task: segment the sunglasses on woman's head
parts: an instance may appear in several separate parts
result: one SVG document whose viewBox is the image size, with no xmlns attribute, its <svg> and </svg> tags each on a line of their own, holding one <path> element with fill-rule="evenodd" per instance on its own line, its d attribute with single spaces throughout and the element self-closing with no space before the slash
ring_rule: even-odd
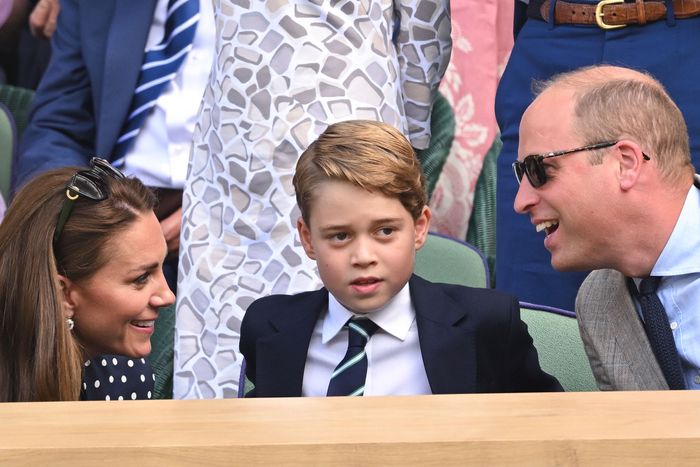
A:
<svg viewBox="0 0 700 467">
<path fill-rule="evenodd" d="M 540 154 L 527 155 L 522 162 L 516 161 L 512 165 L 518 184 L 520 184 L 524 174 L 533 188 L 538 188 L 544 185 L 547 181 L 546 168 L 543 162 L 544 159 L 561 156 L 578 152 L 601 149 L 610 147 L 618 143 L 618 141 L 608 141 L 572 149 Z M 645 160 L 650 160 L 647 155 L 643 154 Z"/>
<path fill-rule="evenodd" d="M 74 202 L 81 196 L 96 201 L 101 201 L 108 198 L 108 194 L 107 176 L 116 179 L 122 179 L 126 177 L 122 172 L 112 166 L 103 158 L 93 157 L 90 162 L 90 169 L 76 172 L 67 183 L 65 192 L 66 196 L 60 213 L 58 219 L 53 239 L 54 249 L 58 241 L 72 210 Z"/>
</svg>

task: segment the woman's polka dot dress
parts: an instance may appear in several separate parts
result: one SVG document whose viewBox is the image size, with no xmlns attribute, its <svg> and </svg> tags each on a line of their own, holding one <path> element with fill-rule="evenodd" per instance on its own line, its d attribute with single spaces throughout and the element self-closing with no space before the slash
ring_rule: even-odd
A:
<svg viewBox="0 0 700 467">
<path fill-rule="evenodd" d="M 144 359 L 110 355 L 102 355 L 85 362 L 84 372 L 80 400 L 126 400 L 151 399 L 153 395 L 155 376 L 149 363 Z"/>
</svg>

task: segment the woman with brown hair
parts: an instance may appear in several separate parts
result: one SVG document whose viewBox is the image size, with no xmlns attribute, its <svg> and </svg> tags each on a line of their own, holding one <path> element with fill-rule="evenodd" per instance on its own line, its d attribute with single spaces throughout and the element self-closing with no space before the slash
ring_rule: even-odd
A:
<svg viewBox="0 0 700 467">
<path fill-rule="evenodd" d="M 143 358 L 151 352 L 150 339 L 159 308 L 173 303 L 174 296 L 167 286 L 161 269 L 167 246 L 153 210 L 155 197 L 138 179 L 125 177 L 102 159 L 92 158 L 91 169 L 63 168 L 44 173 L 26 185 L 13 200 L 0 227 L 0 385 L 0 401 L 39 401 L 105 398 L 138 398 L 132 384 L 147 381 L 143 373 L 129 381 L 131 391 L 118 396 L 119 389 L 125 390 L 126 376 L 107 375 L 119 361 L 132 368 L 136 365 L 145 365 Z M 119 360 L 115 357 L 97 357 L 104 354 L 123 355 L 135 360 Z M 104 380 L 95 375 L 103 371 Z"/>
</svg>

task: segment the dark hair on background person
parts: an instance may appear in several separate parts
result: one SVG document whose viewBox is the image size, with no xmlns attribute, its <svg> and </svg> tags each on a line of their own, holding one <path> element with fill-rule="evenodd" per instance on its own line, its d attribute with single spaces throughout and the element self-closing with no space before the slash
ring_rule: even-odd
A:
<svg viewBox="0 0 700 467">
<path fill-rule="evenodd" d="M 76 201 L 54 248 L 54 231 L 66 197 L 66 184 L 80 168 L 68 167 L 49 171 L 36 177 L 18 192 L 0 225 L 0 376 L 0 401 L 28 401 L 79 400 L 83 364 L 85 360 L 81 344 L 67 324 L 59 274 L 75 282 L 88 278 L 106 264 L 110 257 L 111 240 L 116 234 L 130 227 L 141 214 L 151 212 L 155 203 L 154 195 L 138 180 L 133 178 L 113 179 L 105 178 L 108 196 L 98 203 L 89 199 Z"/>
</svg>

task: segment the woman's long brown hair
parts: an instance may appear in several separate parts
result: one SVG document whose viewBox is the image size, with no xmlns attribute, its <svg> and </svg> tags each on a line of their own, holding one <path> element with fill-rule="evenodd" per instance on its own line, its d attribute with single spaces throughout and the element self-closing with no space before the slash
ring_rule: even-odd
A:
<svg viewBox="0 0 700 467">
<path fill-rule="evenodd" d="M 53 238 L 56 223 L 64 201 L 66 183 L 79 168 L 72 167 L 52 170 L 37 177 L 20 190 L 9 207 L 0 226 L 0 401 L 49 401 L 78 399 L 82 377 L 83 359 L 80 344 L 67 326 L 58 274 L 76 282 L 88 278 L 105 265 L 109 257 L 109 240 L 119 232 L 128 228 L 140 214 L 153 210 L 155 196 L 137 179 L 109 179 L 109 197 L 99 203 L 82 197 L 77 200 L 54 251 Z"/>
</svg>

